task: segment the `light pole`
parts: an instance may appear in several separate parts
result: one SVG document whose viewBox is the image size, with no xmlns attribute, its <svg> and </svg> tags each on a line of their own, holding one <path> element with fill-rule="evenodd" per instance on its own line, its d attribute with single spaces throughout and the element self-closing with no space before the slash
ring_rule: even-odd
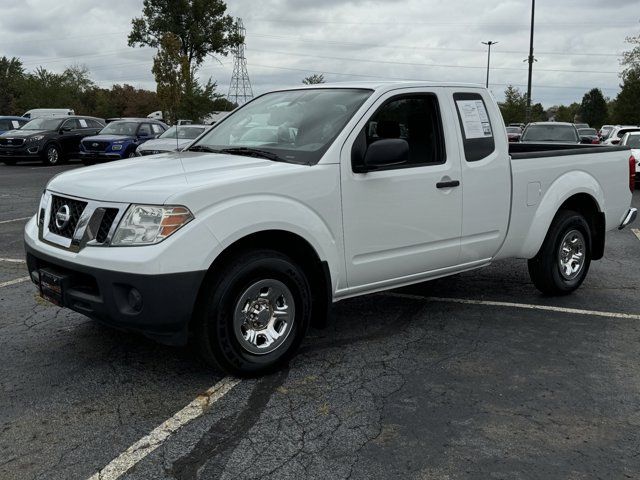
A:
<svg viewBox="0 0 640 480">
<path fill-rule="evenodd" d="M 486 88 L 488 88 L 489 84 L 489 80 L 490 62 L 491 46 L 496 44 L 499 42 L 489 41 L 487 42 L 480 42 L 483 44 L 488 46 L 488 52 L 487 67 L 486 84 Z"/>
<path fill-rule="evenodd" d="M 531 100 L 532 78 L 532 71 L 534 60 L 533 48 L 534 40 L 534 28 L 535 0 L 532 0 L 531 18 L 530 37 L 530 46 L 528 60 L 528 80 L 527 93 L 526 116 L 526 120 L 528 124 L 531 118 Z"/>
</svg>

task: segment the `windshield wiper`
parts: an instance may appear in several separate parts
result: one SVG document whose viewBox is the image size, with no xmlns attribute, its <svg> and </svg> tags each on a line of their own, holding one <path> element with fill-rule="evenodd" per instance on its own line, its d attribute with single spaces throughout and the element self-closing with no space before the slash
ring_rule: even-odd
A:
<svg viewBox="0 0 640 480">
<path fill-rule="evenodd" d="M 258 149 L 246 147 L 236 147 L 232 148 L 226 148 L 219 151 L 225 153 L 236 155 L 244 155 L 248 156 L 265 158 L 270 160 L 282 162 L 286 162 L 283 158 L 274 153 Z"/>
<path fill-rule="evenodd" d="M 196 152 L 200 151 L 201 152 L 218 153 L 222 152 L 220 150 L 214 149 L 210 147 L 202 145 L 195 145 L 188 148 L 188 151 L 192 151 Z"/>
</svg>

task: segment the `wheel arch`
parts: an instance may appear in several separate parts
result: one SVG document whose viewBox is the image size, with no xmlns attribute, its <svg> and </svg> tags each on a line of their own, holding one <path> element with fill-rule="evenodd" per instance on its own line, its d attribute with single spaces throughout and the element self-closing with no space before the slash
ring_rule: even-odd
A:
<svg viewBox="0 0 640 480">
<path fill-rule="evenodd" d="M 603 256 L 606 225 L 604 202 L 604 193 L 598 181 L 591 175 L 583 171 L 571 171 L 557 178 L 546 190 L 532 218 L 526 233 L 521 240 L 517 256 L 521 258 L 532 258 L 538 253 L 553 221 L 561 210 L 574 210 L 584 215 L 590 226 L 592 236 L 594 259 L 599 259 Z"/>
<path fill-rule="evenodd" d="M 197 305 L 203 305 L 202 297 L 206 290 L 205 285 L 232 260 L 244 252 L 254 249 L 271 249 L 290 256 L 305 272 L 310 285 L 313 301 L 311 322 L 314 327 L 320 328 L 325 326 L 328 322 L 330 307 L 332 301 L 333 291 L 331 273 L 327 260 L 322 260 L 312 245 L 305 239 L 299 235 L 290 231 L 273 229 L 254 232 L 234 241 L 221 251 L 209 267 L 198 296 Z"/>
</svg>

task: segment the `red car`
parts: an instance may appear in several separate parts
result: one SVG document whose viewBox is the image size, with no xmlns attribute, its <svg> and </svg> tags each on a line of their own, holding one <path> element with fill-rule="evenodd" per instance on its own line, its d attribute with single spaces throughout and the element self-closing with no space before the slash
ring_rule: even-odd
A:
<svg viewBox="0 0 640 480">
<path fill-rule="evenodd" d="M 509 142 L 519 142 L 522 134 L 522 131 L 520 127 L 516 127 L 511 126 L 507 127 L 506 127 L 508 139 Z"/>
</svg>

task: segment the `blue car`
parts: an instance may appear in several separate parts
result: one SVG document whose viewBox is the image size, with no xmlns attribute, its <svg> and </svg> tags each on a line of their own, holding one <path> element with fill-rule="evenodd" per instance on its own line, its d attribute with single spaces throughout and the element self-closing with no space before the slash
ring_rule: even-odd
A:
<svg viewBox="0 0 640 480">
<path fill-rule="evenodd" d="M 12 116 L 0 116 L 0 134 L 1 134 L 7 131 L 16 130 L 20 128 L 30 120 L 30 119 L 22 117 Z"/>
<path fill-rule="evenodd" d="M 148 140 L 156 138 L 167 130 L 168 126 L 161 121 L 146 119 L 121 119 L 107 124 L 97 135 L 84 138 L 81 143 L 79 155 L 82 161 L 87 164 L 104 161 L 116 160 L 134 157 L 137 147 Z"/>
</svg>

